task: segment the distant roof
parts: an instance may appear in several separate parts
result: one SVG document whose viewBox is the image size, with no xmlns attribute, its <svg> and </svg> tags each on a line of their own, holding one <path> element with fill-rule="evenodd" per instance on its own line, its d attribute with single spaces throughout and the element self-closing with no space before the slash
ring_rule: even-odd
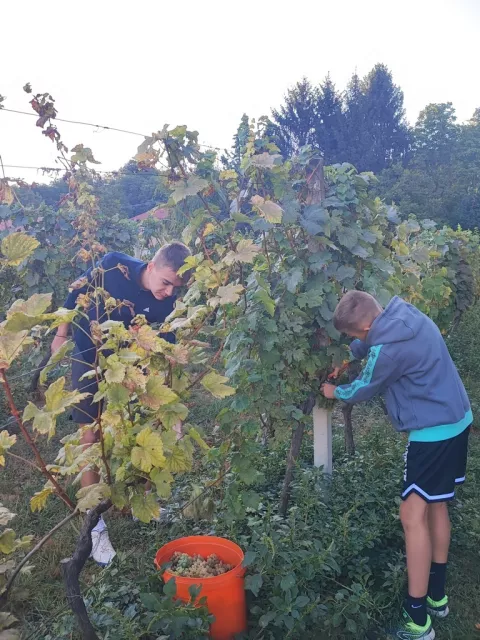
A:
<svg viewBox="0 0 480 640">
<path fill-rule="evenodd" d="M 141 221 L 146 219 L 152 215 L 158 219 L 161 220 L 165 219 L 169 217 L 169 213 L 168 209 L 162 208 L 160 207 L 156 209 L 148 211 L 133 217 L 130 219 L 137 221 Z"/>
</svg>

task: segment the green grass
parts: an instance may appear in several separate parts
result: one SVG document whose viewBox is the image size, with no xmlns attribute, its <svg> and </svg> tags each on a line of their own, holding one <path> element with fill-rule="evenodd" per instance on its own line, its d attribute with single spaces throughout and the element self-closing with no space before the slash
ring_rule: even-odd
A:
<svg viewBox="0 0 480 640">
<path fill-rule="evenodd" d="M 474 432 L 471 439 L 468 480 L 459 493 L 459 500 L 452 506 L 453 532 L 452 549 L 449 567 L 448 584 L 452 613 L 449 619 L 435 623 L 438 640 L 474 640 L 480 636 L 474 625 L 480 620 L 480 556 L 478 549 L 480 538 L 480 437 Z M 88 562 L 82 576 L 82 589 L 87 598 L 100 603 L 122 583 L 134 585 L 155 574 L 153 560 L 156 550 L 169 539 L 187 534 L 207 532 L 211 526 L 207 523 L 179 522 L 170 527 L 135 523 L 127 516 L 115 515 L 108 518 L 112 542 L 118 552 L 118 558 L 110 568 L 103 570 Z M 33 561 L 34 567 L 30 574 L 19 579 L 12 594 L 11 609 L 21 619 L 24 639 L 33 640 L 46 638 L 54 620 L 60 620 L 66 609 L 59 561 L 72 552 L 77 532 L 73 526 L 67 526 L 51 539 Z M 358 468 L 378 479 L 380 488 L 383 484 L 382 473 L 388 485 L 400 487 L 402 465 L 401 454 L 404 444 L 374 406 L 355 409 L 354 419 Z M 50 500 L 45 510 L 38 514 L 30 513 L 28 500 L 43 484 L 42 477 L 10 457 L 2 474 L 0 501 L 18 514 L 12 525 L 18 534 L 34 533 L 37 540 L 68 513 L 61 502 L 55 499 Z M 393 516 L 396 493 L 388 489 L 386 499 L 382 492 L 375 498 L 375 488 L 372 493 L 372 515 L 389 520 L 384 524 L 392 539 L 391 558 L 399 557 L 401 528 Z M 334 444 L 335 464 L 339 474 L 361 495 L 364 491 L 361 478 L 349 477 L 349 463 L 343 456 L 343 431 L 337 414 L 334 421 Z M 266 463 L 266 482 L 276 497 L 282 474 L 285 448 L 282 443 Z M 302 483 L 295 488 L 293 502 L 306 518 L 318 499 Z M 58 435 L 49 443 L 39 438 L 39 443 L 48 460 L 52 460 L 58 448 L 58 439 L 71 430 L 72 424 L 65 420 L 59 426 Z M 213 426 L 213 419 L 221 405 L 201 404 L 195 417 L 208 433 Z M 342 502 L 335 507 L 340 517 L 345 519 L 345 536 L 356 536 L 354 525 L 367 528 L 371 525 L 365 520 L 355 524 L 348 517 L 352 507 L 345 506 L 342 517 Z M 220 533 L 247 540 L 245 529 L 228 528 L 220 519 L 213 524 Z M 303 453 L 304 467 L 312 458 L 311 436 L 307 436 Z M 20 440 L 14 450 L 15 454 L 31 458 L 28 449 Z M 301 638 L 322 639 L 318 633 L 301 633 Z M 393 616 L 399 605 L 399 601 L 394 601 L 390 608 Z M 337 489 L 332 488 L 329 500 L 335 500 Z M 342 638 L 332 633 L 324 638 Z M 249 608 L 256 605 L 253 597 Z M 78 638 L 73 632 L 68 638 Z M 381 553 L 390 554 L 388 548 Z"/>
</svg>

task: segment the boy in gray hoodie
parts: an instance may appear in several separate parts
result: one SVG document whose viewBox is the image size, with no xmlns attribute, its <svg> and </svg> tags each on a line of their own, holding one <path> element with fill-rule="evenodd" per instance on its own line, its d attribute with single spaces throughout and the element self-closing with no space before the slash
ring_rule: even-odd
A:
<svg viewBox="0 0 480 640">
<path fill-rule="evenodd" d="M 448 615 L 448 599 L 445 593 L 445 577 L 450 538 L 450 524 L 447 502 L 454 498 L 456 485 L 464 483 L 465 477 L 469 428 L 473 418 L 467 394 L 440 332 L 435 323 L 413 306 L 395 296 L 384 310 L 371 295 L 360 291 L 350 291 L 341 300 L 336 309 L 333 321 L 337 330 L 357 339 L 350 345 L 354 358 L 368 360 L 359 377 L 350 384 L 338 386 L 326 384 L 321 387 L 326 398 L 336 398 L 348 403 L 356 403 L 368 400 L 378 394 L 384 395 L 389 417 L 396 431 L 408 433 L 409 438 L 405 454 L 405 468 L 400 517 L 405 532 L 408 578 L 408 595 L 404 604 L 402 622 L 393 636 L 399 640 L 432 640 L 435 636 L 430 615 L 442 618 Z"/>
</svg>

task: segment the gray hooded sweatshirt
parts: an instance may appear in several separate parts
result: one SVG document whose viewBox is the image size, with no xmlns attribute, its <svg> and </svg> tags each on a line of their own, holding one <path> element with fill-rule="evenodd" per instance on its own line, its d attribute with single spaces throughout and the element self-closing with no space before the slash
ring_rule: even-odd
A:
<svg viewBox="0 0 480 640">
<path fill-rule="evenodd" d="M 389 416 L 396 430 L 410 432 L 410 439 L 420 441 L 437 441 L 455 437 L 471 424 L 473 419 L 468 396 L 441 334 L 434 322 L 416 308 L 395 296 L 373 323 L 365 341 L 355 340 L 351 346 L 353 356 L 358 359 L 368 358 L 366 364 L 359 377 L 350 384 L 338 386 L 335 391 L 335 397 L 348 403 L 356 403 L 368 400 L 378 394 L 384 395 Z"/>
</svg>

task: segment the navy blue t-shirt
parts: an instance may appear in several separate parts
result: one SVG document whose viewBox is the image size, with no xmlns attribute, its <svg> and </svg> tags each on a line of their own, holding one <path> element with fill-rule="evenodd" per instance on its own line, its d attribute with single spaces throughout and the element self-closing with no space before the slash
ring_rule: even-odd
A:
<svg viewBox="0 0 480 640">
<path fill-rule="evenodd" d="M 90 322 L 95 321 L 99 318 L 101 323 L 109 319 L 123 322 L 127 329 L 136 315 L 144 315 L 149 323 L 162 323 L 173 310 L 175 301 L 175 295 L 162 300 L 157 300 L 150 291 L 143 289 L 141 283 L 141 277 L 147 263 L 119 252 L 110 252 L 105 255 L 99 264 L 104 271 L 98 274 L 96 282 L 92 279 L 92 267 L 81 277 L 87 277 L 92 286 L 102 287 L 115 299 L 130 302 L 133 306 L 133 314 L 131 308 L 126 306 L 116 309 L 107 316 L 102 302 L 98 307 L 94 305 L 87 311 L 88 317 L 80 317 L 76 322 L 81 328 L 74 327 L 73 337 L 77 351 L 83 359 L 89 362 L 93 362 L 95 357 L 95 351 L 90 335 Z M 75 309 L 78 295 L 88 291 L 89 284 L 70 292 L 63 306 L 68 309 Z M 162 337 L 170 342 L 174 342 L 174 334 L 163 334 Z M 126 274 L 118 266 L 126 267 Z"/>
</svg>

